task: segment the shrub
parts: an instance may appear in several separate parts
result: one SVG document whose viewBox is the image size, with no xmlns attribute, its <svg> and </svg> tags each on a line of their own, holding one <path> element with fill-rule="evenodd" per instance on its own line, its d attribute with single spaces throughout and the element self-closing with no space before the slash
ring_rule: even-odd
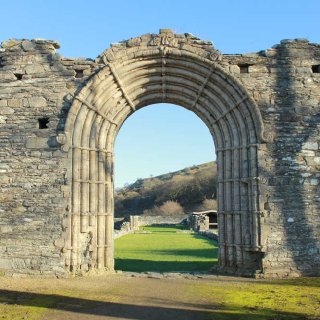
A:
<svg viewBox="0 0 320 320">
<path fill-rule="evenodd" d="M 169 200 L 169 201 L 164 202 L 159 208 L 162 213 L 162 215 L 166 215 L 170 216 L 175 215 L 184 214 L 184 212 L 183 208 L 178 202 Z"/>
<path fill-rule="evenodd" d="M 196 209 L 200 211 L 212 210 L 216 210 L 217 208 L 217 201 L 214 199 L 206 199 L 199 205 L 200 206 Z"/>
<path fill-rule="evenodd" d="M 128 191 L 125 193 L 125 197 L 128 199 L 129 198 L 133 198 L 138 197 L 141 195 L 136 191 Z"/>
<path fill-rule="evenodd" d="M 161 206 L 155 206 L 151 209 L 144 210 L 143 213 L 145 215 L 149 215 L 157 216 L 155 215 L 169 216 L 180 215 L 184 214 L 184 210 L 183 208 L 178 202 L 169 200 L 169 201 L 164 202 Z"/>
<path fill-rule="evenodd" d="M 143 215 L 150 216 L 157 216 L 162 215 L 159 207 L 157 206 L 152 207 L 151 209 L 147 209 L 143 210 Z"/>
</svg>

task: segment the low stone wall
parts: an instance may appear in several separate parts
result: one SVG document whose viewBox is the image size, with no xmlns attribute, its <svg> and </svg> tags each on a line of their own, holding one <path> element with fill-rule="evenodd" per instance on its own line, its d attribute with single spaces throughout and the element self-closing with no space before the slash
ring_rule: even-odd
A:
<svg viewBox="0 0 320 320">
<path fill-rule="evenodd" d="M 127 234 L 133 233 L 136 230 L 141 226 L 155 225 L 172 224 L 176 224 L 187 223 L 187 218 L 185 215 L 181 216 L 170 217 L 162 216 L 145 216 L 132 216 L 126 217 L 121 220 L 120 218 L 115 218 L 114 229 L 114 239 L 116 239 Z"/>
<path fill-rule="evenodd" d="M 123 236 L 134 232 L 133 230 L 121 229 L 123 230 L 114 230 L 114 239 L 115 239 L 119 238 Z"/>
<path fill-rule="evenodd" d="M 219 237 L 217 233 L 215 233 L 208 231 L 198 231 L 200 232 L 196 232 L 200 235 L 214 240 L 217 241 L 219 240 Z"/>
<path fill-rule="evenodd" d="M 187 216 L 186 215 L 170 217 L 166 216 L 145 216 L 141 215 L 143 216 L 139 216 L 138 221 L 138 225 L 141 226 L 156 224 L 178 224 L 185 223 L 187 218 Z"/>
</svg>

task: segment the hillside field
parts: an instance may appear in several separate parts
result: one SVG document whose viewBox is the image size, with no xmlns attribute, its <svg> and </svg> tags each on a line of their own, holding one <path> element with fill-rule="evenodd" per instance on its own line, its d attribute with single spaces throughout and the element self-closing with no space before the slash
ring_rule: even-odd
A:
<svg viewBox="0 0 320 320">
<path fill-rule="evenodd" d="M 134 183 L 116 190 L 115 197 L 115 216 L 120 217 L 135 214 L 159 215 L 166 214 L 167 215 L 195 210 L 198 211 L 211 209 L 215 209 L 216 204 L 217 172 L 217 166 L 215 162 L 209 162 L 204 164 L 192 166 L 178 171 L 169 173 L 154 177 L 143 179 L 139 179 Z M 175 203 L 178 209 L 169 211 L 161 209 L 161 206 L 168 202 Z"/>
</svg>

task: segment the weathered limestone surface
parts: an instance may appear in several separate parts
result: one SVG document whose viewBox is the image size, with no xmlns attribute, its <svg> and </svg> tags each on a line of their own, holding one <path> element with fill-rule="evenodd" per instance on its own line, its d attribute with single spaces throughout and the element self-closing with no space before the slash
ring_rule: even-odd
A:
<svg viewBox="0 0 320 320">
<path fill-rule="evenodd" d="M 65 271 L 61 256 L 61 251 L 64 245 L 59 239 L 63 229 L 63 217 L 67 214 L 68 198 L 70 194 L 65 175 L 67 159 L 56 140 L 57 133 L 63 131 L 65 119 L 70 105 L 67 96 L 69 92 L 74 93 L 89 76 L 79 79 L 75 78 L 76 70 L 84 70 L 84 74 L 91 74 L 97 67 L 92 60 L 65 59 L 56 54 L 57 42 L 42 40 L 8 40 L 2 44 L 0 55 L 0 167 L 1 174 L 0 179 L 1 186 L 0 199 L 1 204 L 0 219 L 0 268 L 5 269 L 10 273 L 47 274 L 63 275 Z M 38 121 L 42 118 L 49 118 L 48 128 L 40 130 Z"/>
<path fill-rule="evenodd" d="M 273 276 L 320 275 L 320 45 L 309 43 L 306 39 L 284 40 L 273 48 L 253 54 L 223 55 L 210 44 L 189 34 L 175 35 L 169 30 L 163 29 L 159 35 L 148 34 L 113 45 L 96 59 L 69 59 L 61 57 L 56 51 L 59 47 L 58 42 L 46 40 L 9 40 L 4 42 L 0 51 L 0 268 L 10 275 L 28 274 L 66 276 L 72 272 L 80 273 L 95 268 L 105 270 L 113 270 L 113 144 L 118 129 L 126 118 L 136 110 L 153 103 L 166 102 L 178 104 L 192 110 L 201 117 L 214 136 L 219 172 L 218 204 L 220 239 L 220 267 L 227 272 Z"/>
</svg>

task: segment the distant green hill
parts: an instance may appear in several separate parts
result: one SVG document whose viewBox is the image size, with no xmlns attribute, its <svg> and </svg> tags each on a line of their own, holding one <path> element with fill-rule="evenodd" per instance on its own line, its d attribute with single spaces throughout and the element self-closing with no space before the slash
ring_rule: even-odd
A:
<svg viewBox="0 0 320 320">
<path fill-rule="evenodd" d="M 134 214 L 157 214 L 158 209 L 166 203 L 168 208 L 168 202 L 176 202 L 181 205 L 184 212 L 192 210 L 200 210 L 211 209 L 215 204 L 217 180 L 217 167 L 215 161 L 203 164 L 186 168 L 178 171 L 165 174 L 150 178 L 143 179 L 139 179 L 132 184 L 117 190 L 115 197 L 115 216 L 118 217 Z"/>
</svg>

